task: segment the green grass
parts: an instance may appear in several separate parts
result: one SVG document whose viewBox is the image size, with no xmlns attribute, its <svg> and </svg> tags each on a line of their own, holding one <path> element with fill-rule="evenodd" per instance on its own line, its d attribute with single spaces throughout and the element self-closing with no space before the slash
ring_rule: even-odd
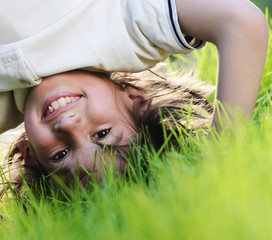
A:
<svg viewBox="0 0 272 240">
<path fill-rule="evenodd" d="M 265 11 L 266 8 L 268 8 L 271 12 L 272 8 L 272 2 L 269 0 L 251 0 L 251 2 L 252 2 L 258 6 L 261 10 Z"/>
<path fill-rule="evenodd" d="M 17 202 L 12 200 L 0 203 L 1 220 L 0 229 L 0 239 L 7 239 L 60 239 L 199 239 L 272 239 L 272 135 L 272 101 L 271 97 L 272 87 L 272 40 L 270 39 L 268 54 L 261 89 L 254 113 L 253 120 L 249 123 L 241 123 L 236 131 L 221 137 L 221 141 L 210 143 L 204 136 L 198 136 L 190 139 L 190 144 L 181 143 L 182 147 L 179 153 L 171 149 L 161 160 L 155 153 L 149 152 L 150 165 L 149 182 L 147 183 L 144 174 L 136 170 L 134 180 L 125 181 L 122 177 L 113 179 L 110 172 L 102 185 L 95 184 L 93 191 L 73 191 L 69 200 L 60 202 L 55 196 L 50 200 L 43 198 L 39 201 L 30 195 L 25 201 Z M 216 52 L 213 46 L 209 45 L 198 52 L 194 53 L 200 73 L 201 78 L 207 81 L 214 81 L 216 68 Z M 27 215 L 24 210 L 25 205 L 28 210 Z"/>
</svg>

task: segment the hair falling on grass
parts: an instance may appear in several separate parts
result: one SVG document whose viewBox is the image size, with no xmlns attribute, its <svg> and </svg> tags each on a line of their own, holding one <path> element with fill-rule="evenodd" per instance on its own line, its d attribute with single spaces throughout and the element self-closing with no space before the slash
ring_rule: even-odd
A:
<svg viewBox="0 0 272 240">
<path fill-rule="evenodd" d="M 8 187 L 13 192 L 20 192 L 23 183 L 22 175 L 30 187 L 40 182 L 41 176 L 58 176 L 66 183 L 75 172 L 84 186 L 89 182 L 90 174 L 98 181 L 103 178 L 105 161 L 111 166 L 116 173 L 127 173 L 127 157 L 134 154 L 129 147 L 137 138 L 140 145 L 147 142 L 160 152 L 165 144 L 165 138 L 174 146 L 178 147 L 180 142 L 176 140 L 183 136 L 206 128 L 213 109 L 205 98 L 203 88 L 195 85 L 191 75 L 184 76 L 177 81 L 150 71 L 151 75 L 146 77 L 128 74 L 116 73 L 110 77 L 103 73 L 122 72 L 140 72 L 150 68 L 163 61 L 172 54 L 182 54 L 204 47 L 206 42 L 214 44 L 217 50 L 218 62 L 217 69 L 215 102 L 221 102 L 232 123 L 236 123 L 235 110 L 239 109 L 247 120 L 251 117 L 257 97 L 266 57 L 268 38 L 268 26 L 265 16 L 254 4 L 246 0 L 197 0 L 193 1 L 177 0 L 161 0 L 115 1 L 107 0 L 78 2 L 71 0 L 71 4 L 63 4 L 63 0 L 53 2 L 44 0 L 42 5 L 33 0 L 25 2 L 15 0 L 17 9 L 25 10 L 16 15 L 14 5 L 7 1 L 0 2 L 0 8 L 5 9 L 0 16 L 0 28 L 6 32 L 0 36 L 0 82 L 1 109 L 0 128 L 1 133 L 15 127 L 24 121 L 26 134 L 15 145 L 3 167 L 3 194 Z M 223 121 L 223 127 L 228 127 L 227 121 L 221 118 L 224 112 L 215 105 L 212 124 L 219 132 Z M 107 32 L 104 27 L 110 25 Z"/>
<path fill-rule="evenodd" d="M 167 141 L 169 146 L 179 147 L 181 138 L 187 139 L 187 135 L 193 134 L 198 131 L 207 131 L 213 111 L 213 107 L 205 97 L 212 92 L 213 88 L 198 81 L 193 71 L 186 74 L 168 74 L 166 68 L 161 65 L 156 69 L 135 74 L 115 72 L 109 76 L 79 71 L 73 71 L 51 77 L 51 81 L 64 75 L 67 81 L 67 75 L 71 77 L 71 85 L 75 80 L 78 86 L 81 78 L 84 84 L 85 78 L 96 78 L 97 85 L 92 84 L 92 88 L 99 92 L 99 84 L 110 84 L 113 104 L 110 109 L 104 109 L 103 114 L 107 114 L 106 110 L 112 112 L 116 109 L 115 115 L 110 116 L 110 122 L 106 116 L 107 124 L 103 122 L 102 127 L 98 129 L 92 134 L 83 139 L 85 129 L 76 129 L 77 120 L 84 123 L 82 119 L 76 119 L 74 115 L 67 115 L 71 122 L 54 122 L 53 127 L 59 135 L 57 140 L 48 136 L 49 146 L 45 145 L 47 135 L 43 132 L 43 144 L 44 150 L 41 156 L 40 152 L 41 146 L 35 146 L 32 138 L 37 136 L 39 128 L 35 129 L 34 136 L 27 137 L 25 133 L 14 143 L 7 158 L 2 164 L 2 175 L 1 196 L 12 193 L 13 196 L 18 196 L 24 192 L 26 185 L 36 190 L 47 185 L 45 184 L 40 185 L 43 179 L 54 184 L 56 190 L 61 186 L 55 180 L 57 179 L 70 186 L 74 184 L 76 178 L 80 180 L 81 184 L 86 187 L 92 180 L 101 181 L 107 167 L 117 174 L 129 175 L 130 169 L 140 163 L 129 159 L 136 159 L 144 164 L 148 164 L 144 159 L 144 155 L 140 150 L 142 145 L 147 145 L 158 151 L 162 152 Z M 120 94 L 124 94 L 128 101 L 132 101 L 132 105 L 121 106 L 118 101 Z M 80 148 L 81 155 L 75 151 L 80 151 L 69 146 L 69 141 Z M 97 113 L 101 122 L 100 110 L 91 109 L 91 114 Z M 83 100 L 79 100 L 72 109 L 84 104 Z M 52 141 L 55 141 L 53 155 L 50 149 Z M 103 90 L 100 95 L 109 97 L 109 92 L 103 93 Z M 50 123 L 50 113 L 44 111 Z M 91 119 L 87 125 L 93 125 L 95 120 Z M 75 130 L 81 133 L 79 137 L 75 134 Z M 42 191 L 50 193 L 49 188 Z M 74 132 L 70 135 L 70 127 Z M 125 130 L 120 126 L 126 126 Z M 42 127 L 39 131 L 45 131 Z M 47 79 L 42 82 L 47 83 Z M 57 143 L 60 147 L 56 148 Z M 84 156 L 83 151 L 86 151 Z"/>
</svg>

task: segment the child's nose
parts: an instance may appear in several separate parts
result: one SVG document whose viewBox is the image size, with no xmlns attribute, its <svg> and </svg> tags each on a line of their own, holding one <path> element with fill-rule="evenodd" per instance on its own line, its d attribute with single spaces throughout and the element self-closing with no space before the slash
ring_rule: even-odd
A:
<svg viewBox="0 0 272 240">
<path fill-rule="evenodd" d="M 54 126 L 54 131 L 56 131 L 58 133 L 62 133 L 67 134 L 73 137 L 75 137 L 79 135 L 83 135 L 80 133 L 82 132 L 84 128 L 82 125 L 82 119 L 80 115 L 76 114 L 72 114 L 68 115 L 62 115 L 58 120 Z"/>
<path fill-rule="evenodd" d="M 64 113 L 58 120 L 55 124 L 54 127 L 53 131 L 60 137 L 66 139 L 66 141 L 72 142 L 74 145 L 74 147 L 78 147 L 90 142 L 89 135 L 90 127 L 90 123 L 86 121 L 86 119 L 80 114 L 66 114 Z"/>
</svg>

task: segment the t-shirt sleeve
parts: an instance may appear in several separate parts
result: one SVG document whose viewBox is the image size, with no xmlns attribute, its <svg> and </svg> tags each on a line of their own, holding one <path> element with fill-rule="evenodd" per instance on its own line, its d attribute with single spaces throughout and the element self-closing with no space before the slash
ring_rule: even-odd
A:
<svg viewBox="0 0 272 240">
<path fill-rule="evenodd" d="M 151 50 L 156 47 L 169 54 L 176 53 L 183 53 L 200 48 L 205 45 L 205 42 L 196 38 L 183 34 L 179 26 L 176 8 L 174 0 L 136 0 L 138 1 L 130 0 L 125 0 L 123 5 L 124 9 L 123 10 L 127 27 L 132 39 L 136 42 L 141 45 L 141 47 L 147 51 Z"/>
<path fill-rule="evenodd" d="M 0 120 L 0 134 L 8 130 L 16 127 L 21 123 L 23 122 L 24 117 L 22 113 L 17 109 L 12 91 L 7 91 L 9 92 L 0 92 L 0 107 L 1 111 Z"/>
<path fill-rule="evenodd" d="M 185 35 L 181 30 L 178 21 L 177 12 L 175 2 L 174 0 L 166 0 L 168 4 L 169 17 L 171 24 L 172 28 L 177 39 L 180 44 L 185 48 L 189 50 L 197 49 L 200 48 L 205 45 L 205 42 L 201 40 L 191 36 Z"/>
</svg>

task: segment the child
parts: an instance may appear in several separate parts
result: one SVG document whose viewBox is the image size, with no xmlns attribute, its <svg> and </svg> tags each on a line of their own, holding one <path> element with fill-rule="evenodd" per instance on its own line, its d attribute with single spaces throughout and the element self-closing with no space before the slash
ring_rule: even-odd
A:
<svg viewBox="0 0 272 240">
<path fill-rule="evenodd" d="M 246 116 L 250 117 L 255 103 L 262 74 L 267 48 L 268 30 L 265 18 L 261 12 L 249 0 L 198 0 L 194 1 L 178 0 L 134 0 L 68 0 L 44 1 L 28 0 L 22 1 L 15 0 L 0 2 L 0 53 L 1 57 L 0 66 L 1 111 L 0 126 L 0 133 L 16 126 L 23 120 L 24 104 L 29 88 L 39 84 L 43 77 L 75 69 L 83 69 L 91 71 L 118 71 L 133 72 L 145 70 L 153 66 L 158 62 L 163 60 L 171 53 L 182 53 L 203 46 L 205 41 L 213 42 L 217 47 L 219 59 L 218 68 L 217 91 L 216 99 L 222 102 L 225 107 L 230 107 L 229 112 L 231 116 L 231 109 L 238 107 Z M 213 124 L 217 125 L 216 113 Z"/>
<path fill-rule="evenodd" d="M 25 115 L 25 128 L 27 136 L 23 134 L 14 145 L 7 159 L 2 166 L 2 176 L 6 182 L 0 189 L 0 195 L 4 194 L 6 189 L 13 186 L 17 192 L 21 189 L 23 183 L 22 178 L 30 185 L 40 182 L 43 176 L 50 176 L 52 172 L 63 179 L 66 184 L 70 184 L 74 180 L 73 175 L 78 172 L 82 184 L 87 184 L 89 180 L 86 170 L 98 180 L 99 175 L 103 174 L 104 161 L 110 161 L 114 158 L 114 170 L 120 173 L 125 173 L 127 156 L 135 153 L 131 152 L 130 143 L 135 140 L 138 133 L 148 134 L 153 147 L 157 150 L 164 144 L 164 130 L 168 137 L 174 132 L 170 140 L 172 144 L 177 145 L 179 140 L 174 135 L 180 135 L 182 131 L 193 131 L 199 128 L 203 129 L 207 128 L 213 109 L 209 102 L 204 97 L 210 90 L 203 86 L 196 85 L 192 75 L 176 79 L 166 76 L 143 76 L 144 72 L 139 76 L 129 74 L 115 73 L 110 76 L 100 73 L 92 73 L 84 71 L 74 70 L 45 78 L 40 85 L 32 88 L 26 102 Z M 142 143 L 138 138 L 137 144 Z M 105 149 L 105 145 L 109 150 Z"/>
<path fill-rule="evenodd" d="M 39 95 L 32 94 L 35 90 L 31 91 L 27 98 L 27 89 L 39 84 L 44 77 L 53 75 L 33 89 L 39 89 L 49 80 L 64 87 L 70 83 L 66 83 L 64 78 L 54 74 L 76 69 L 81 69 L 91 71 L 139 71 L 150 68 L 158 62 L 163 60 L 171 53 L 180 53 L 203 46 L 205 41 L 213 42 L 217 47 L 219 58 L 217 88 L 217 100 L 221 101 L 231 114 L 233 108 L 238 107 L 246 116 L 250 116 L 255 103 L 263 68 L 266 53 L 268 33 L 266 20 L 261 12 L 247 0 L 210 0 L 206 1 L 166 0 L 124 1 L 98 0 L 78 1 L 74 0 L 66 1 L 45 1 L 39 2 L 32 0 L 15 2 L 19 12 L 15 11 L 10 1 L 0 2 L 1 15 L 1 39 L 0 52 L 2 61 L 0 66 L 1 96 L 1 108 L 3 112 L 0 123 L 2 132 L 21 123 L 25 110 L 25 123 L 31 122 L 31 117 L 36 115 L 35 108 L 29 108 L 29 104 L 25 105 L 25 101 L 34 103 Z M 68 154 L 70 148 L 53 149 L 53 153 L 46 151 L 39 152 L 34 150 L 32 144 L 43 144 L 43 139 L 31 140 L 27 129 L 29 142 L 21 141 L 19 148 L 24 158 L 32 160 L 40 158 L 34 154 L 48 155 L 57 160 Z M 130 111 L 141 102 L 142 115 L 150 107 L 139 92 L 131 94 L 125 91 L 121 91 L 118 103 Z M 133 134 L 133 128 L 128 127 L 133 123 L 132 118 L 118 118 L 126 123 L 125 143 Z M 96 131 L 97 136 L 106 136 L 111 132 L 108 127 Z M 83 95 L 68 96 L 68 103 L 81 101 Z M 82 125 L 82 121 L 73 115 L 66 118 L 65 127 L 71 121 L 76 121 Z M 112 143 L 122 145 L 122 136 L 118 136 Z M 49 105 L 44 117 L 51 116 Z M 60 118 L 55 125 L 60 126 L 63 122 Z M 217 127 L 217 117 L 215 113 L 214 123 Z M 93 149 L 89 147 L 86 152 L 93 153 Z M 124 167 L 120 159 L 119 170 Z M 30 132 L 35 130 L 34 126 L 28 128 Z M 35 11 L 29 11 L 30 5 Z M 51 171 L 50 166 L 45 171 Z M 80 130 L 74 129 L 75 134 Z M 197 99 L 203 97 L 196 95 Z M 84 155 L 85 151 L 79 151 Z M 122 101 L 127 104 L 122 105 Z"/>
</svg>

